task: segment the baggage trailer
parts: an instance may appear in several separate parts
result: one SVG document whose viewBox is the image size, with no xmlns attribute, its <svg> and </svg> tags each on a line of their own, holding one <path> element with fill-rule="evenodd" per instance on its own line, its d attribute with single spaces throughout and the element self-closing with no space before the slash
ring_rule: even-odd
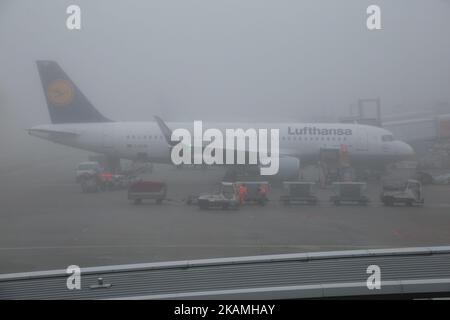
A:
<svg viewBox="0 0 450 320">
<path fill-rule="evenodd" d="M 269 183 L 266 181 L 240 181 L 235 183 L 237 191 L 241 185 L 245 185 L 247 189 L 247 194 L 245 198 L 245 203 L 257 203 L 263 206 L 268 202 Z"/>
<path fill-rule="evenodd" d="M 334 195 L 330 199 L 335 205 L 339 205 L 343 203 L 353 203 L 363 205 L 367 205 L 369 200 L 366 194 L 367 184 L 362 182 L 333 182 L 333 189 Z"/>
<path fill-rule="evenodd" d="M 399 203 L 409 206 L 418 205 L 424 205 L 424 199 L 422 189 L 422 185 L 419 181 L 410 179 L 405 182 L 397 181 L 383 181 L 383 190 L 380 196 L 381 200 L 385 206 L 393 206 Z"/>
<path fill-rule="evenodd" d="M 141 204 L 143 200 L 155 200 L 157 204 L 161 204 L 166 198 L 167 190 L 167 186 L 165 182 L 145 181 L 141 180 L 132 183 L 128 189 L 128 200 L 134 201 L 134 204 Z"/>
<path fill-rule="evenodd" d="M 237 196 L 236 186 L 234 183 L 226 182 L 222 182 L 219 191 L 213 194 L 207 194 L 201 195 L 195 199 L 195 197 L 191 196 L 188 199 L 188 204 L 197 203 L 200 209 L 208 209 L 215 208 L 228 209 L 232 209 L 236 210 L 239 206 L 239 202 Z"/>
<path fill-rule="evenodd" d="M 187 205 L 198 205 L 198 199 L 200 196 L 201 195 L 197 195 L 191 194 L 187 196 L 184 200 Z"/>
<path fill-rule="evenodd" d="M 311 204 L 315 205 L 318 201 L 316 194 L 316 183 L 312 182 L 296 182 L 284 181 L 283 186 L 284 194 L 280 198 L 281 203 L 285 205 L 296 203 L 303 204 Z"/>
</svg>

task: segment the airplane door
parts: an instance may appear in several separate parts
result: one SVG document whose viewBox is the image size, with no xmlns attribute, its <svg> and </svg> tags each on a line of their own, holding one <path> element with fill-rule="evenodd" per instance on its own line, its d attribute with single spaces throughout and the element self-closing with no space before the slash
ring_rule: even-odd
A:
<svg viewBox="0 0 450 320">
<path fill-rule="evenodd" d="M 357 145 L 357 151 L 368 151 L 368 133 L 366 129 L 365 128 L 361 128 L 358 130 Z"/>
</svg>

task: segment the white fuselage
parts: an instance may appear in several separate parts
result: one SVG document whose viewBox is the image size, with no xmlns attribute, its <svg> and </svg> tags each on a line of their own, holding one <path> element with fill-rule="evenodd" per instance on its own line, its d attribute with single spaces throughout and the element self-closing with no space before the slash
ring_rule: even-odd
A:
<svg viewBox="0 0 450 320">
<path fill-rule="evenodd" d="M 318 159 L 321 149 L 340 149 L 345 148 L 352 160 L 373 161 L 394 161 L 413 155 L 413 150 L 409 145 L 403 142 L 394 140 L 390 132 L 381 128 L 355 124 L 326 123 L 203 123 L 204 129 L 215 128 L 220 130 L 241 128 L 245 130 L 249 128 L 260 129 L 279 129 L 280 155 L 296 157 L 303 161 Z M 84 123 L 43 125 L 32 128 L 28 131 L 32 135 L 65 145 L 77 148 L 120 158 L 134 160 L 144 157 L 149 161 L 157 163 L 171 163 L 170 148 L 161 130 L 156 122 L 108 122 L 106 123 Z M 185 128 L 192 132 L 194 123 L 166 123 L 170 129 Z"/>
</svg>

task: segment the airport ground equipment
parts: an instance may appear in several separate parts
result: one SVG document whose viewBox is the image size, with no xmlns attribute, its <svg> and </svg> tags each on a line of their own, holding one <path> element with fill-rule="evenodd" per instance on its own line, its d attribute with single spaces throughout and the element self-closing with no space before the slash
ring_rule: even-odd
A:
<svg viewBox="0 0 450 320">
<path fill-rule="evenodd" d="M 200 195 L 196 200 L 197 203 L 200 209 L 220 208 L 223 209 L 237 209 L 239 206 L 239 201 L 238 201 L 236 185 L 234 183 L 226 182 L 222 182 L 219 189 L 217 193 Z M 193 200 L 190 201 L 195 201 L 195 199 Z"/>
<path fill-rule="evenodd" d="M 161 204 L 166 198 L 167 190 L 167 186 L 165 182 L 149 181 L 140 180 L 132 183 L 128 189 L 128 199 L 132 201 L 136 204 L 140 204 L 144 200 L 155 200 L 157 204 Z"/>
<path fill-rule="evenodd" d="M 317 204 L 318 200 L 316 193 L 316 183 L 312 182 L 306 182 L 296 181 L 298 182 L 284 181 L 283 184 L 283 188 L 284 194 L 280 196 L 280 201 L 285 205 L 293 204 L 297 203 L 304 204 Z"/>
<path fill-rule="evenodd" d="M 422 185 L 418 180 L 410 180 L 404 181 L 383 181 L 383 189 L 380 198 L 384 205 L 389 206 L 393 206 L 399 203 L 404 204 L 408 206 L 419 205 L 423 205 L 424 201 L 423 193 L 422 189 Z"/>
<path fill-rule="evenodd" d="M 78 164 L 76 171 L 76 181 L 77 183 L 81 182 L 82 177 L 84 179 L 86 178 L 86 174 L 92 175 L 100 173 L 102 171 L 101 167 L 99 163 L 95 161 L 85 161 Z"/>
<path fill-rule="evenodd" d="M 67 286 L 70 274 L 64 269 L 0 275 L 0 300 L 13 299 L 17 300 L 30 299 L 48 300 L 53 299 L 215 299 L 227 300 L 264 299 L 339 298 L 441 298 L 450 296 L 450 247 L 423 247 L 419 248 L 398 248 L 343 251 L 314 252 L 256 256 L 161 262 L 81 268 L 80 273 L 81 286 L 79 290 L 69 290 Z M 368 289 L 368 266 L 377 266 L 381 269 L 380 287 Z"/>
<path fill-rule="evenodd" d="M 247 195 L 245 199 L 245 203 L 255 203 L 259 204 L 263 206 L 268 202 L 268 195 L 270 188 L 270 184 L 266 181 L 239 181 L 235 183 L 237 191 L 241 185 L 245 185 L 247 189 Z M 265 189 L 265 192 L 261 192 L 262 189 Z"/>
<path fill-rule="evenodd" d="M 343 203 L 355 203 L 365 205 L 370 201 L 366 194 L 367 184 L 363 182 L 334 182 L 333 185 L 333 189 L 334 195 L 331 196 L 330 201 L 334 203 L 335 205 L 339 205 Z"/>
<path fill-rule="evenodd" d="M 98 174 L 85 172 L 85 173 L 81 174 L 77 179 L 80 184 L 82 192 L 85 193 L 92 193 L 101 191 L 99 178 Z"/>
</svg>

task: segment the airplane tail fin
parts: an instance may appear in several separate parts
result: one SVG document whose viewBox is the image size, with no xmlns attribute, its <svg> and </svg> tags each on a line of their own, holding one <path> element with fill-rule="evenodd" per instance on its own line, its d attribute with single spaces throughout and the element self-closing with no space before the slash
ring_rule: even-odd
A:
<svg viewBox="0 0 450 320">
<path fill-rule="evenodd" d="M 52 123 L 56 124 L 65 123 L 82 123 L 105 122 L 112 122 L 102 115 L 90 102 L 55 61 L 36 61 L 46 100 Z"/>
</svg>

